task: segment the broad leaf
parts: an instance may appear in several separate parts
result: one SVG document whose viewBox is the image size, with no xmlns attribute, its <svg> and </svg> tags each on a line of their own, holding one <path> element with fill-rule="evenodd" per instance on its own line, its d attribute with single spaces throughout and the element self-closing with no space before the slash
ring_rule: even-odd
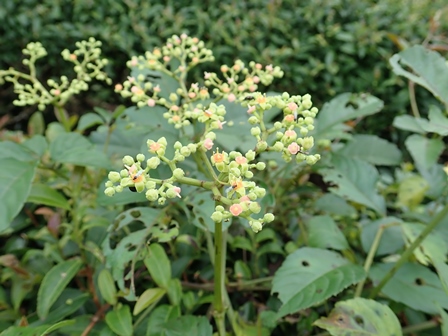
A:
<svg viewBox="0 0 448 336">
<path fill-rule="evenodd" d="M 69 210 L 70 206 L 67 200 L 63 195 L 53 188 L 47 185 L 41 184 L 33 184 L 29 195 L 27 201 L 41 205 L 53 206 L 54 207 Z"/>
<path fill-rule="evenodd" d="M 162 327 L 163 332 L 162 333 L 163 336 L 182 336 L 186 335 L 205 336 L 213 336 L 213 329 L 208 320 L 205 316 L 199 316 L 186 315 L 175 319 L 168 320 Z"/>
<path fill-rule="evenodd" d="M 100 271 L 97 282 L 98 282 L 98 287 L 101 294 L 101 295 L 105 301 L 114 306 L 117 302 L 117 292 L 114 280 L 109 270 L 105 268 Z"/>
<path fill-rule="evenodd" d="M 382 289 L 382 293 L 394 301 L 400 302 L 416 310 L 431 314 L 437 314 L 439 305 L 448 310 L 448 295 L 444 290 L 436 274 L 426 267 L 418 264 L 408 263 L 401 267 Z M 376 286 L 379 282 L 395 264 L 376 264 L 370 269 L 369 276 Z"/>
<path fill-rule="evenodd" d="M 133 334 L 132 315 L 131 317 L 130 309 L 128 305 L 120 305 L 113 310 L 108 312 L 105 318 L 107 324 L 117 335 L 124 336 L 132 336 Z"/>
<path fill-rule="evenodd" d="M 86 113 L 80 117 L 77 127 L 78 132 L 79 131 L 83 131 L 93 126 L 98 125 L 104 124 L 106 122 L 98 114 L 94 113 Z"/>
<path fill-rule="evenodd" d="M 161 305 L 154 310 L 151 314 L 148 321 L 147 330 L 146 336 L 163 336 L 163 325 L 169 320 L 175 319 L 180 316 L 180 312 L 179 307 L 172 306 L 166 305 Z"/>
<path fill-rule="evenodd" d="M 389 61 L 392 66 L 394 72 L 399 75 L 403 76 L 424 87 L 445 104 L 448 105 L 448 67 L 446 64 L 446 60 L 439 54 L 420 45 L 416 45 L 402 51 L 399 53 L 392 56 Z M 401 64 L 413 70 L 411 71 L 405 70 Z"/>
<path fill-rule="evenodd" d="M 323 317 L 313 323 L 321 328 L 325 329 L 334 336 L 356 335 L 385 336 L 398 336 L 402 335 L 401 327 L 398 319 L 391 309 L 387 306 L 375 301 L 362 298 L 357 298 L 338 302 L 328 317 Z"/>
<path fill-rule="evenodd" d="M 133 315 L 137 315 L 143 311 L 145 309 L 152 304 L 156 303 L 165 295 L 166 291 L 165 289 L 159 288 L 150 288 L 143 292 L 140 296 L 137 301 L 134 308 Z"/>
<path fill-rule="evenodd" d="M 289 255 L 274 276 L 273 282 L 272 293 L 278 293 L 278 297 L 283 303 L 283 305 L 278 313 L 279 317 L 302 310 L 321 302 L 339 293 L 349 286 L 360 281 L 365 278 L 365 273 L 362 267 L 350 263 L 338 254 L 327 250 L 306 247 L 300 249 Z"/>
<path fill-rule="evenodd" d="M 319 172 L 323 175 L 324 181 L 336 184 L 336 187 L 330 188 L 330 191 L 340 196 L 373 209 L 380 214 L 385 214 L 385 203 L 384 198 L 377 193 L 376 186 L 379 176 L 378 172 L 375 167 L 365 161 L 334 155 L 332 161 L 334 165 L 334 169 L 321 169 Z"/>
<path fill-rule="evenodd" d="M 341 216 L 346 216 L 348 217 L 356 215 L 356 209 L 346 201 L 346 200 L 339 196 L 331 193 L 327 193 L 318 199 L 314 205 L 316 209 L 324 212 L 325 213 Z"/>
<path fill-rule="evenodd" d="M 51 307 L 55 302 L 68 284 L 78 272 L 82 265 L 82 260 L 77 258 L 76 259 L 68 260 L 56 265 L 45 275 L 39 288 L 37 299 L 37 314 L 41 319 L 45 319 Z"/>
<path fill-rule="evenodd" d="M 413 173 L 401 181 L 398 188 L 397 203 L 400 206 L 404 206 L 412 210 L 413 209 L 421 204 L 425 196 L 426 192 L 429 188 L 428 182 L 422 177 Z"/>
<path fill-rule="evenodd" d="M 383 107 L 383 102 L 379 99 L 371 95 L 363 94 L 358 96 L 350 93 L 345 93 L 336 97 L 329 102 L 325 104 L 318 114 L 316 122 L 316 128 L 312 134 L 319 138 L 326 138 L 333 139 L 329 136 L 335 127 L 347 121 L 374 114 L 380 111 Z"/>
<path fill-rule="evenodd" d="M 393 217 L 387 217 L 368 223 L 362 226 L 361 237 L 361 241 L 365 254 L 369 252 L 379 229 L 382 227 L 386 227 L 383 232 L 375 255 L 378 256 L 391 254 L 396 252 L 404 246 L 404 242 L 400 225 L 402 223 L 401 219 Z"/>
<path fill-rule="evenodd" d="M 441 139 L 429 139 L 425 137 L 420 135 L 415 134 L 408 137 L 405 142 L 406 147 L 410 153 L 419 168 L 420 167 L 426 170 L 430 168 L 435 165 L 444 149 L 445 149 L 445 145 Z"/>
<path fill-rule="evenodd" d="M 401 161 L 401 153 L 396 145 L 374 135 L 355 135 L 352 140 L 347 143 L 342 149 L 337 152 L 338 154 L 353 158 L 357 158 L 375 165 L 399 165 Z"/>
<path fill-rule="evenodd" d="M 313 247 L 324 248 L 329 248 L 337 250 L 344 250 L 350 248 L 345 237 L 337 225 L 331 217 L 327 216 L 315 216 L 310 219 L 307 224 L 309 235 L 308 240 L 309 246 Z"/>
<path fill-rule="evenodd" d="M 89 140 L 78 133 L 61 133 L 50 144 L 50 155 L 53 160 L 57 162 L 73 164 L 81 166 L 89 166 L 101 168 L 110 168 L 111 164 L 107 155 L 94 146 Z"/>
<path fill-rule="evenodd" d="M 424 127 L 424 126 L 427 122 L 427 119 L 417 118 L 407 115 L 402 115 L 394 118 L 393 125 L 393 126 L 398 128 L 404 130 L 410 131 L 416 133 L 424 134 L 426 133 Z"/>
<path fill-rule="evenodd" d="M 170 261 L 167 256 L 165 251 L 161 245 L 156 243 L 148 245 L 147 251 L 147 255 L 144 259 L 144 263 L 147 269 L 155 283 L 160 287 L 166 289 L 168 288 L 168 284 L 171 277 L 171 266 Z"/>
</svg>

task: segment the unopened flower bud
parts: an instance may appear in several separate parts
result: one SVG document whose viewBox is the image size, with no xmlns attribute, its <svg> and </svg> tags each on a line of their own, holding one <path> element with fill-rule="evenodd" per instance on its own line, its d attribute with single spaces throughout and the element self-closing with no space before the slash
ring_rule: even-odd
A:
<svg viewBox="0 0 448 336">
<path fill-rule="evenodd" d="M 121 177 L 119 173 L 117 172 L 109 172 L 108 177 L 108 178 L 111 182 L 115 183 L 121 180 Z"/>
</svg>

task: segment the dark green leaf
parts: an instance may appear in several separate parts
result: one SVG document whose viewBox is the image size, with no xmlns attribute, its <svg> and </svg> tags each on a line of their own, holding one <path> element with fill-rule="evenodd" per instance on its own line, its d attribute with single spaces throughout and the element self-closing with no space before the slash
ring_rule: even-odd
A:
<svg viewBox="0 0 448 336">
<path fill-rule="evenodd" d="M 171 278 L 171 265 L 165 251 L 161 245 L 156 243 L 153 243 L 148 246 L 147 251 L 148 252 L 144 260 L 145 265 L 152 278 L 157 285 L 163 289 L 167 289 L 169 281 Z"/>
<path fill-rule="evenodd" d="M 102 296 L 105 301 L 114 306 L 117 302 L 117 292 L 113 278 L 109 270 L 105 268 L 100 271 L 98 278 L 98 287 L 100 292 Z"/>
<path fill-rule="evenodd" d="M 133 334 L 132 315 L 131 317 L 130 309 L 128 305 L 120 305 L 113 310 L 108 312 L 105 318 L 107 324 L 117 335 L 124 336 L 132 336 Z"/>
<path fill-rule="evenodd" d="M 151 288 L 149 289 L 148 289 L 144 292 L 140 296 L 137 301 L 134 308 L 133 315 L 137 315 L 140 313 L 149 306 L 156 303 L 165 295 L 166 291 L 165 289 L 159 288 Z"/>
<path fill-rule="evenodd" d="M 308 230 L 309 232 L 308 243 L 310 247 L 314 247 L 339 250 L 344 250 L 350 248 L 345 237 L 337 225 L 330 216 L 315 216 L 310 219 L 307 224 Z"/>
<path fill-rule="evenodd" d="M 31 202 L 40 205 L 45 205 L 68 210 L 71 208 L 66 198 L 56 190 L 47 185 L 41 184 L 33 184 L 30 193 L 28 197 L 27 202 Z"/>
</svg>

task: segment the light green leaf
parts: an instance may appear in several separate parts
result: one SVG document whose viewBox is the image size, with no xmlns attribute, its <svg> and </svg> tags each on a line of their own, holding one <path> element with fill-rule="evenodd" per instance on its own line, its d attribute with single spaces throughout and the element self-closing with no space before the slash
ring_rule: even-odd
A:
<svg viewBox="0 0 448 336">
<path fill-rule="evenodd" d="M 22 143 L 22 145 L 34 152 L 38 157 L 42 157 L 46 151 L 48 147 L 48 145 L 47 141 L 44 136 L 40 135 L 36 135 L 26 140 Z"/>
<path fill-rule="evenodd" d="M 57 208 L 69 210 L 70 206 L 67 199 L 63 195 L 53 188 L 47 185 L 41 184 L 33 184 L 30 193 L 26 202 L 30 202 L 42 205 L 52 206 Z"/>
<path fill-rule="evenodd" d="M 78 272 L 82 265 L 82 260 L 78 258 L 68 260 L 54 266 L 44 277 L 38 292 L 37 301 L 37 313 L 40 319 L 44 319 L 46 318 L 51 307 L 55 302 L 68 284 Z"/>
<path fill-rule="evenodd" d="M 46 336 L 50 334 L 52 332 L 61 328 L 72 325 L 75 323 L 75 320 L 67 320 L 63 321 L 60 321 L 49 327 L 40 334 L 40 336 Z"/>
<path fill-rule="evenodd" d="M 379 99 L 373 96 L 367 94 L 357 95 L 349 93 L 345 93 L 336 97 L 324 105 L 318 114 L 316 122 L 316 126 L 313 135 L 319 138 L 326 138 L 333 139 L 328 137 L 332 132 L 334 128 L 347 121 L 358 118 L 377 113 L 383 108 L 383 102 Z"/>
<path fill-rule="evenodd" d="M 117 335 L 124 336 L 132 336 L 133 334 L 132 315 L 131 317 L 130 309 L 128 305 L 121 305 L 113 309 L 115 310 L 109 311 L 106 315 L 105 320 L 107 324 Z"/>
<path fill-rule="evenodd" d="M 100 271 L 98 278 L 98 287 L 100 292 L 102 296 L 105 301 L 114 306 L 117 302 L 117 292 L 113 278 L 109 270 L 105 268 Z"/>
<path fill-rule="evenodd" d="M 333 155 L 332 160 L 335 169 L 322 169 L 319 171 L 322 175 L 325 182 L 335 183 L 338 186 L 330 188 L 330 191 L 342 197 L 344 197 L 356 203 L 362 204 L 377 211 L 380 215 L 385 213 L 385 202 L 383 197 L 376 192 L 376 186 L 379 176 L 378 172 L 375 167 L 368 163 L 357 159 L 353 159 L 337 155 Z"/>
<path fill-rule="evenodd" d="M 179 279 L 175 278 L 169 280 L 167 291 L 168 296 L 172 305 L 179 305 L 181 301 L 182 295 L 182 287 Z"/>
<path fill-rule="evenodd" d="M 445 147 L 444 142 L 440 139 L 429 139 L 425 137 L 420 135 L 415 134 L 408 137 L 405 142 L 406 147 L 410 153 L 416 164 L 423 169 L 429 169 L 436 164 L 440 155 L 443 151 Z"/>
<path fill-rule="evenodd" d="M 437 314 L 439 305 L 448 310 L 448 295 L 443 289 L 439 279 L 436 274 L 426 267 L 418 264 L 408 263 L 400 267 L 393 277 L 387 283 L 382 289 L 382 293 L 394 301 L 400 302 L 410 307 L 410 308 L 430 314 Z M 379 282 L 394 265 L 391 263 L 389 264 L 376 264 L 370 269 L 369 276 L 376 286 Z"/>
<path fill-rule="evenodd" d="M 448 119 L 442 112 L 439 107 L 435 106 L 436 105 L 431 105 L 429 111 L 429 122 L 425 125 L 424 126 L 425 131 L 430 133 L 434 133 L 438 134 L 442 136 L 447 136 L 448 134 Z"/>
<path fill-rule="evenodd" d="M 147 254 L 144 259 L 144 263 L 150 274 L 155 283 L 160 287 L 166 289 L 168 288 L 168 284 L 171 277 L 171 265 L 169 260 L 164 249 L 161 245 L 156 243 L 151 243 L 147 248 Z"/>
<path fill-rule="evenodd" d="M 0 182 L 0 232 L 7 230 L 15 216 L 20 212 L 30 192 L 32 181 L 34 177 L 37 161 L 25 162 L 12 158 L 5 158 L 1 159 Z"/>
<path fill-rule="evenodd" d="M 357 298 L 338 302 L 328 317 L 323 317 L 313 323 L 319 327 L 325 329 L 334 336 L 356 335 L 387 336 L 398 336 L 402 335 L 401 327 L 398 319 L 391 309 L 387 306 L 375 301 L 362 298 Z"/>
<path fill-rule="evenodd" d="M 212 326 L 205 316 L 199 316 L 185 315 L 176 319 L 172 319 L 167 321 L 162 327 L 164 336 L 182 336 L 186 335 L 205 336 L 213 336 L 213 331 Z"/>
<path fill-rule="evenodd" d="M 402 115 L 394 118 L 393 125 L 393 126 L 398 128 L 404 130 L 410 131 L 416 133 L 424 134 L 426 133 L 424 127 L 424 126 L 429 121 L 425 120 L 427 119 L 417 118 L 407 115 Z"/>
<path fill-rule="evenodd" d="M 166 291 L 165 289 L 159 288 L 151 288 L 149 289 L 148 289 L 144 292 L 140 296 L 137 301 L 134 308 L 133 315 L 137 315 L 140 313 L 149 306 L 158 302 L 165 295 Z"/>
<path fill-rule="evenodd" d="M 416 45 L 402 51 L 399 53 L 392 56 L 389 61 L 395 73 L 405 77 L 429 90 L 432 94 L 446 105 L 448 105 L 448 68 L 446 64 L 446 60 L 439 53 L 430 50 L 420 45 Z M 412 70 L 412 72 L 405 70 L 401 64 Z"/>
<path fill-rule="evenodd" d="M 337 250 L 344 250 L 350 248 L 345 237 L 337 225 L 331 217 L 327 216 L 315 216 L 310 219 L 307 224 L 309 235 L 308 240 L 309 246 L 313 247 L 324 248 L 329 248 Z"/>
<path fill-rule="evenodd" d="M 441 330 L 442 332 L 442 336 L 448 336 L 448 315 L 443 308 L 439 308 L 439 312 L 441 316 L 442 322 Z"/>
<path fill-rule="evenodd" d="M 162 305 L 154 310 L 151 314 L 148 321 L 147 330 L 146 336 L 163 336 L 163 326 L 165 322 L 169 320 L 174 319 L 180 316 L 180 310 L 178 306 Z"/>
<path fill-rule="evenodd" d="M 423 200 L 425 196 L 426 192 L 429 188 L 428 182 L 422 177 L 418 175 L 410 175 L 401 181 L 398 188 L 397 203 L 400 206 L 404 206 L 412 210 L 416 207 L 420 205 Z"/>
<path fill-rule="evenodd" d="M 64 133 L 60 134 L 50 143 L 50 147 L 49 149 L 51 158 L 56 162 L 73 164 L 81 166 L 89 166 L 110 169 L 111 164 L 107 155 L 95 147 L 89 140 L 78 133 Z"/>
<path fill-rule="evenodd" d="M 342 149 L 337 152 L 338 154 L 353 158 L 357 158 L 368 162 L 375 165 L 399 165 L 401 162 L 401 153 L 396 145 L 374 135 L 355 135 L 352 140 L 347 143 Z"/>
<path fill-rule="evenodd" d="M 273 282 L 272 293 L 278 293 L 278 297 L 284 304 L 278 313 L 279 317 L 302 310 L 323 301 L 331 296 L 339 293 L 349 286 L 364 279 L 365 273 L 362 267 L 352 264 L 335 252 L 321 249 L 304 247 L 289 255 L 274 276 Z"/>
<path fill-rule="evenodd" d="M 441 262 L 445 262 L 448 251 L 448 246 L 444 239 L 439 235 L 433 232 L 428 235 L 414 252 L 413 252 L 418 261 L 424 265 L 429 265 L 427 264 L 434 261 Z M 401 226 L 406 244 L 408 246 L 412 244 L 426 227 L 427 226 L 422 224 L 416 223 L 401 223 Z"/>
<path fill-rule="evenodd" d="M 340 196 L 330 193 L 325 194 L 316 201 L 315 206 L 316 209 L 329 214 L 351 217 L 356 215 L 356 209 Z"/>
<path fill-rule="evenodd" d="M 77 127 L 78 132 L 79 131 L 83 131 L 93 126 L 98 125 L 104 124 L 105 122 L 98 114 L 94 113 L 86 113 L 80 117 Z"/>
<path fill-rule="evenodd" d="M 445 262 L 437 260 L 432 260 L 432 264 L 433 264 L 436 270 L 442 285 L 444 289 L 446 294 L 448 294 L 448 266 Z"/>
<path fill-rule="evenodd" d="M 403 220 L 393 217 L 387 217 L 370 222 L 362 226 L 361 237 L 361 241 L 363 249 L 367 254 L 370 250 L 378 230 L 382 227 L 389 226 L 384 229 L 379 245 L 375 254 L 375 256 L 388 255 L 396 252 L 404 246 L 404 241 L 402 236 L 402 232 L 400 226 Z"/>
</svg>

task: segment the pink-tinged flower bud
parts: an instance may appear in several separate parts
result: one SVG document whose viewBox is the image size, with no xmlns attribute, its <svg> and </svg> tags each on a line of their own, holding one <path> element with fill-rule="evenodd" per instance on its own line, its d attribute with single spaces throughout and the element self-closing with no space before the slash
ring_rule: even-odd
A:
<svg viewBox="0 0 448 336">
<path fill-rule="evenodd" d="M 170 57 L 168 56 L 164 56 L 163 58 L 164 62 L 169 62 L 170 61 Z"/>
<path fill-rule="evenodd" d="M 250 106 L 249 104 L 249 108 L 247 112 L 248 114 L 252 114 L 256 109 L 256 106 Z"/>
<path fill-rule="evenodd" d="M 116 84 L 115 87 L 115 91 L 121 91 L 123 88 L 122 84 Z"/>
<path fill-rule="evenodd" d="M 247 163 L 247 161 L 246 157 L 242 156 L 239 156 L 235 158 L 235 162 L 236 162 L 240 165 Z"/>
<path fill-rule="evenodd" d="M 300 150 L 300 146 L 296 143 L 295 142 L 291 143 L 288 147 L 288 151 L 290 152 L 290 154 L 294 155 L 298 153 Z"/>
<path fill-rule="evenodd" d="M 265 69 L 267 70 L 265 71 L 272 72 L 273 70 L 273 68 L 272 63 L 271 65 L 267 65 Z"/>
<path fill-rule="evenodd" d="M 238 91 L 242 92 L 246 89 L 245 88 L 243 85 L 239 85 L 237 89 L 238 89 Z"/>
<path fill-rule="evenodd" d="M 148 99 L 147 104 L 148 106 L 152 107 L 156 105 L 156 103 L 154 99 Z"/>
<path fill-rule="evenodd" d="M 204 72 L 204 79 L 210 79 L 211 77 L 211 73 L 207 72 Z"/>
<path fill-rule="evenodd" d="M 230 94 L 229 94 L 227 99 L 228 99 L 229 102 L 234 102 L 236 100 L 236 96 L 232 93 Z"/>
<path fill-rule="evenodd" d="M 294 115 L 290 114 L 291 115 L 286 115 L 284 119 L 285 121 L 289 122 L 293 122 L 295 120 Z"/>
<path fill-rule="evenodd" d="M 53 93 L 55 96 L 59 96 L 61 92 L 59 91 L 61 90 L 55 89 L 53 92 Z"/>
<path fill-rule="evenodd" d="M 293 130 L 286 130 L 288 131 L 284 131 L 286 132 L 284 133 L 286 137 L 295 138 L 297 137 L 297 135 L 295 131 Z"/>
<path fill-rule="evenodd" d="M 253 83 L 258 84 L 260 82 L 260 78 L 258 76 L 254 76 L 253 79 Z"/>
<path fill-rule="evenodd" d="M 259 63 L 258 62 L 255 66 L 256 69 L 261 70 L 262 69 L 262 65 Z"/>
<path fill-rule="evenodd" d="M 196 97 L 196 93 L 194 92 L 189 92 L 188 95 L 190 99 L 192 99 Z"/>
<path fill-rule="evenodd" d="M 78 57 L 74 54 L 70 54 L 69 58 L 71 59 L 69 60 L 76 60 L 77 58 Z"/>
<path fill-rule="evenodd" d="M 229 70 L 228 66 L 224 65 L 221 66 L 221 71 L 224 73 L 228 71 Z"/>
<path fill-rule="evenodd" d="M 229 210 L 233 216 L 238 216 L 242 213 L 243 209 L 241 205 L 239 204 L 234 204 L 230 206 Z"/>
<path fill-rule="evenodd" d="M 131 63 L 131 67 L 132 65 L 134 67 L 138 65 L 138 60 L 135 58 L 134 57 L 131 61 L 130 65 Z"/>
<path fill-rule="evenodd" d="M 176 186 L 176 187 L 173 188 L 174 192 L 175 192 L 177 197 L 181 198 L 180 192 L 181 194 L 181 188 Z"/>
<path fill-rule="evenodd" d="M 214 144 L 212 140 L 208 138 L 206 139 L 205 139 L 203 144 L 204 148 L 208 150 L 212 149 Z"/>
<path fill-rule="evenodd" d="M 295 112 L 298 108 L 297 104 L 293 102 L 289 102 L 291 103 L 288 103 L 288 108 L 293 112 Z"/>
<path fill-rule="evenodd" d="M 161 148 L 161 145 L 159 143 L 155 142 L 151 144 L 150 147 L 150 151 L 155 152 Z"/>
</svg>

